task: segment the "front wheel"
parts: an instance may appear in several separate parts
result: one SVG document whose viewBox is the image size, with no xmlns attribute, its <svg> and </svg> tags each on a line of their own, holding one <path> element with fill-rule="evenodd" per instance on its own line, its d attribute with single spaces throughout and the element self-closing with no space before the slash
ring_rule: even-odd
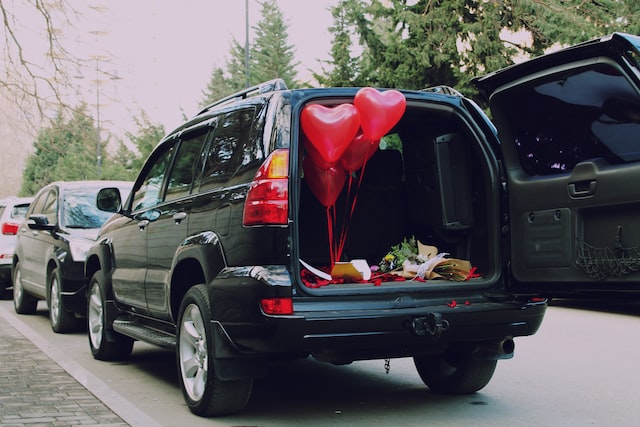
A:
<svg viewBox="0 0 640 427">
<path fill-rule="evenodd" d="M 89 293 L 87 301 L 87 312 L 88 334 L 90 347 L 92 354 L 95 359 L 109 361 L 126 359 L 131 354 L 134 342 L 132 338 L 120 334 L 108 328 L 106 316 L 106 293 L 104 289 L 104 276 L 100 270 L 93 275 L 89 285 Z"/>
<path fill-rule="evenodd" d="M 61 278 L 59 269 L 57 268 L 51 272 L 49 280 L 49 317 L 52 330 L 57 333 L 63 333 L 70 332 L 80 327 L 80 320 L 72 313 L 66 310 L 63 304 L 61 296 Z"/>
<path fill-rule="evenodd" d="M 20 263 L 17 263 L 14 268 L 13 277 L 13 300 L 16 313 L 21 314 L 32 314 L 36 313 L 38 300 L 33 296 L 26 292 L 23 287 L 21 274 Z"/>
<path fill-rule="evenodd" d="M 177 357 L 180 384 L 186 403 L 194 414 L 201 416 L 215 416 L 224 415 L 240 411 L 246 406 L 252 390 L 253 380 L 224 381 L 216 377 L 215 370 L 215 363 L 210 351 L 214 346 L 210 312 L 210 305 L 205 285 L 198 285 L 191 288 L 183 299 L 178 316 Z"/>
<path fill-rule="evenodd" d="M 447 355 L 414 357 L 414 362 L 421 379 L 433 392 L 443 394 L 468 394 L 476 392 L 486 386 L 492 378 L 498 361 L 494 360 L 475 359 L 470 353 L 456 353 Z"/>
</svg>

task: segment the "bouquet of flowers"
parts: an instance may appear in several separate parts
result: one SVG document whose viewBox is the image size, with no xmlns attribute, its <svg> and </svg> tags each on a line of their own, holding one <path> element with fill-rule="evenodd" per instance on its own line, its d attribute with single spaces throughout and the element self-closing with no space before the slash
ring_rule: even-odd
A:
<svg viewBox="0 0 640 427">
<path fill-rule="evenodd" d="M 437 247 L 422 244 L 413 236 L 409 239 L 405 239 L 400 243 L 392 247 L 379 264 L 380 272 L 397 274 L 409 279 L 443 279 L 455 281 L 465 281 L 472 277 L 478 277 L 474 274 L 475 270 L 468 261 L 452 258 L 446 258 L 447 253 L 439 253 Z"/>
</svg>

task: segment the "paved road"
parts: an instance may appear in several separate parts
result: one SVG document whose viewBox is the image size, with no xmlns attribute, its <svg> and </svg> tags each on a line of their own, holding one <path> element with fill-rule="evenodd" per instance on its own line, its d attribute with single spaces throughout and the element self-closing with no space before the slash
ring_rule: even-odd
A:
<svg viewBox="0 0 640 427">
<path fill-rule="evenodd" d="M 0 426 L 153 426 L 158 424 L 111 390 L 106 384 L 75 363 L 61 351 L 48 345 L 41 337 L 7 310 L 10 306 L 8 302 L 2 302 L 0 309 Z"/>
<path fill-rule="evenodd" d="M 178 387 L 173 353 L 137 343 L 130 362 L 120 364 L 99 362 L 91 358 L 85 334 L 54 335 L 50 330 L 44 308 L 34 316 L 16 316 L 9 301 L 0 301 L 0 426 L 29 425 L 50 426 L 66 425 L 199 426 L 396 426 L 557 426 L 640 426 L 640 407 L 637 396 L 638 366 L 640 359 L 640 304 L 616 304 L 598 307 L 565 305 L 551 307 L 539 333 L 532 337 L 517 339 L 515 359 L 500 362 L 492 382 L 479 393 L 467 396 L 440 396 L 430 393 L 420 381 L 409 359 L 392 360 L 390 375 L 385 374 L 381 361 L 358 362 L 348 366 L 335 366 L 306 360 L 284 365 L 256 383 L 251 402 L 242 414 L 216 419 L 195 418 L 186 408 Z"/>
</svg>

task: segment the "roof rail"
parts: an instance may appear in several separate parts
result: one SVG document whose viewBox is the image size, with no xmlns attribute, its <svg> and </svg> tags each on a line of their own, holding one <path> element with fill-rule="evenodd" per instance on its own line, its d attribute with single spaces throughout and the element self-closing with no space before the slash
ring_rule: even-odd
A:
<svg viewBox="0 0 640 427">
<path fill-rule="evenodd" d="M 421 92 L 426 92 L 437 93 L 441 94 L 459 96 L 464 96 L 459 91 L 451 87 L 444 85 L 438 85 L 440 86 L 436 86 L 427 88 L 421 90 Z"/>
<path fill-rule="evenodd" d="M 230 103 L 238 99 L 244 99 L 250 96 L 259 94 L 288 89 L 284 80 L 280 78 L 276 78 L 242 90 L 214 102 L 206 106 L 197 113 L 198 116 L 214 107 Z"/>
</svg>

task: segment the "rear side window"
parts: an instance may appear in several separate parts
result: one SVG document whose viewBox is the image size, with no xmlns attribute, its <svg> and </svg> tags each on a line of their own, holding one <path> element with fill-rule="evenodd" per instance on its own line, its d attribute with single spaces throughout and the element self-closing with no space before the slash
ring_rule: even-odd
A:
<svg viewBox="0 0 640 427">
<path fill-rule="evenodd" d="M 233 175 L 245 165 L 251 165 L 259 156 L 254 153 L 256 145 L 252 139 L 256 108 L 252 107 L 224 113 L 219 117 L 217 126 L 206 156 L 203 176 L 201 186 L 201 191 L 218 188 L 226 184 Z"/>
<path fill-rule="evenodd" d="M 188 195 L 191 193 L 194 180 L 198 175 L 202 167 L 202 159 L 203 147 L 206 142 L 208 133 L 208 128 L 193 132 L 182 138 L 168 179 L 165 201 L 171 201 Z"/>
<path fill-rule="evenodd" d="M 619 69 L 610 64 L 600 64 L 554 75 L 522 88 L 503 94 L 502 104 L 508 121 L 512 127 L 512 135 L 523 171 L 531 175 L 546 175 L 569 172 L 580 162 L 596 158 L 603 158 L 611 163 L 633 162 L 640 160 L 640 96 Z"/>
</svg>

